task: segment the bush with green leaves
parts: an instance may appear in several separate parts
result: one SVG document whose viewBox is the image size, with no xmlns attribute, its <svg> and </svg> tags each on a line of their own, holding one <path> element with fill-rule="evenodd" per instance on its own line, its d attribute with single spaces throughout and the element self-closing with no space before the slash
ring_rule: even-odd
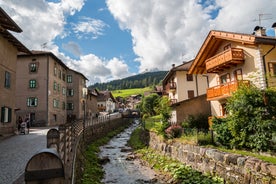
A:
<svg viewBox="0 0 276 184">
<path fill-rule="evenodd" d="M 179 138 L 181 136 L 183 129 L 181 126 L 176 124 L 177 125 L 172 125 L 168 127 L 165 131 L 165 133 L 166 137 L 171 139 L 174 138 Z"/>
<path fill-rule="evenodd" d="M 182 126 L 185 128 L 192 128 L 203 129 L 207 129 L 205 130 L 209 129 L 208 118 L 209 115 L 201 114 L 197 114 L 199 115 L 194 116 L 196 115 L 189 115 L 187 119 L 182 123 Z"/>
<path fill-rule="evenodd" d="M 234 148 L 242 148 L 254 150 L 259 151 L 265 151 L 273 149 L 272 137 L 276 130 L 276 91 L 271 89 L 261 90 L 254 86 L 243 86 L 232 95 L 228 100 L 226 105 L 226 109 L 228 113 L 227 119 L 214 119 L 214 125 L 213 127 L 216 132 L 217 136 L 217 140 L 222 144 L 229 147 Z"/>
</svg>

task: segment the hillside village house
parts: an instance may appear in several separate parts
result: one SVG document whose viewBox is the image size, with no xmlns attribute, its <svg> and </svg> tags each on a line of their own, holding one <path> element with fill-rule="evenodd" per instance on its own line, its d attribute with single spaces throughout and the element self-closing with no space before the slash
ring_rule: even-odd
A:
<svg viewBox="0 0 276 184">
<path fill-rule="evenodd" d="M 86 81 L 88 80 L 83 74 L 78 72 L 71 69 L 70 68 L 67 72 L 67 114 L 69 119 L 79 119 L 83 118 L 86 113 L 87 109 L 87 96 L 88 90 L 86 86 Z"/>
<path fill-rule="evenodd" d="M 9 134 L 14 132 L 16 127 L 16 117 L 15 112 L 17 108 L 15 99 L 16 89 L 16 74 L 17 56 L 18 52 L 30 53 L 30 51 L 19 41 L 12 35 L 9 31 L 17 32 L 18 33 L 22 32 L 21 28 L 14 22 L 4 10 L 0 6 L 0 77 L 0 105 L 1 109 L 0 114 L 1 119 L 0 128 L 0 135 L 5 134 Z"/>
<path fill-rule="evenodd" d="M 17 116 L 25 117 L 29 117 L 32 126 L 58 125 L 66 123 L 67 111 L 66 112 L 67 92 L 67 72 L 69 69 L 66 65 L 51 52 L 37 51 L 32 51 L 32 54 L 18 54 L 18 61 L 16 79 L 16 88 L 18 92 L 16 95 L 16 105 L 19 110 L 17 112 Z"/>
<path fill-rule="evenodd" d="M 184 121 L 189 115 L 197 115 L 199 114 L 210 115 L 210 106 L 206 99 L 207 78 L 203 75 L 193 74 L 188 74 L 188 71 L 193 61 L 189 61 L 182 64 L 178 66 L 173 65 L 171 70 L 167 73 L 162 82 L 163 87 L 164 91 L 164 95 L 167 95 L 170 101 L 172 109 L 172 113 L 171 122 L 174 123 L 180 123 Z"/>
<path fill-rule="evenodd" d="M 264 28 L 257 26 L 254 31 L 254 34 L 245 34 L 220 31 L 210 31 L 189 70 L 189 74 L 208 74 L 209 86 L 207 90 L 207 99 L 211 104 L 211 111 L 213 116 L 226 116 L 225 107 L 226 99 L 235 91 L 236 91 L 241 84 L 247 84 L 245 85 L 253 84 L 262 89 L 276 86 L 276 47 L 275 49 L 276 42 L 276 38 L 272 37 L 266 36 Z"/>
<path fill-rule="evenodd" d="M 115 111 L 114 110 L 116 109 L 116 99 L 115 99 L 110 91 L 100 91 L 97 99 L 98 108 L 99 112 L 106 112 L 110 113 Z"/>
<path fill-rule="evenodd" d="M 88 89 L 87 98 L 86 100 L 87 104 L 86 113 L 86 117 L 91 118 L 97 117 L 98 112 L 99 112 L 97 104 L 97 99 L 99 95 L 99 91 L 96 89 Z"/>
</svg>

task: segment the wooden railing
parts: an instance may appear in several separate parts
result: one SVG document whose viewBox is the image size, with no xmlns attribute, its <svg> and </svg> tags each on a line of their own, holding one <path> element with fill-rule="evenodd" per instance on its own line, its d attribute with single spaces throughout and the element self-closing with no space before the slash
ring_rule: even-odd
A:
<svg viewBox="0 0 276 184">
<path fill-rule="evenodd" d="M 206 68 L 207 72 L 211 72 L 215 73 L 222 70 L 226 67 L 228 68 L 228 67 L 232 65 L 236 65 L 244 62 L 244 58 L 243 49 L 234 48 L 230 48 L 230 49 L 224 51 L 206 60 Z"/>
<path fill-rule="evenodd" d="M 249 85 L 250 83 L 249 81 L 245 80 L 241 81 L 234 81 L 227 83 L 223 84 L 213 87 L 207 89 L 207 99 L 208 101 L 221 99 L 222 98 L 226 98 L 230 96 L 231 96 L 231 94 L 237 90 L 239 86 L 244 85 Z"/>
</svg>

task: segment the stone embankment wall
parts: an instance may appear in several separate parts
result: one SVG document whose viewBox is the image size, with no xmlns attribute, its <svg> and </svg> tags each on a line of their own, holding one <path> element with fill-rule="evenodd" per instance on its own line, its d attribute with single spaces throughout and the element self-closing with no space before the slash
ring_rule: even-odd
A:
<svg viewBox="0 0 276 184">
<path fill-rule="evenodd" d="M 205 173 L 209 173 L 213 175 L 217 175 L 225 179 L 227 183 L 240 184 L 276 184 L 276 165 L 268 163 L 252 157 L 242 156 L 242 155 L 226 153 L 215 149 L 201 147 L 199 146 L 185 144 L 177 142 L 167 143 L 165 142 L 153 132 L 151 132 L 149 146 L 154 149 L 164 154 L 182 162 L 201 172 Z"/>
</svg>

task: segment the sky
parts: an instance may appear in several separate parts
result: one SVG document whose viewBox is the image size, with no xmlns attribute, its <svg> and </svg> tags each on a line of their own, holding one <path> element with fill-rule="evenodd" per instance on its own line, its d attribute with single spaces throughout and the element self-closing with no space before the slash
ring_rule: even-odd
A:
<svg viewBox="0 0 276 184">
<path fill-rule="evenodd" d="M 6 12 L 19 26 L 24 31 L 20 33 L 11 33 L 30 50 L 50 51 L 65 63 L 68 67 L 85 75 L 89 80 L 87 84 L 91 85 L 97 82 L 106 82 L 123 78 L 148 71 L 167 71 L 171 69 L 172 64 L 179 65 L 184 62 L 194 59 L 210 30 L 217 30 L 252 34 L 256 25 L 265 27 L 269 36 L 274 36 L 274 31 L 271 27 L 276 20 L 276 0 L 152 0 L 0 0 L 0 5 Z"/>
</svg>

